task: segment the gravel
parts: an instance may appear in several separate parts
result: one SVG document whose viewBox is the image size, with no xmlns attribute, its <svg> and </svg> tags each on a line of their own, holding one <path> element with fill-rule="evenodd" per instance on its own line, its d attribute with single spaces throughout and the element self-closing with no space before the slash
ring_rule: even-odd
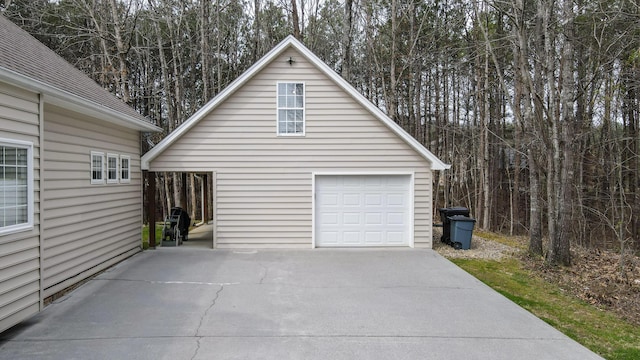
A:
<svg viewBox="0 0 640 360">
<path fill-rule="evenodd" d="M 433 233 L 433 249 L 446 258 L 479 259 L 499 260 L 507 256 L 511 256 L 516 250 L 515 248 L 493 241 L 476 236 L 472 236 L 471 247 L 469 250 L 457 250 L 450 246 L 441 242 L 440 239 L 442 234 L 442 230 L 438 228 L 434 228 Z"/>
</svg>

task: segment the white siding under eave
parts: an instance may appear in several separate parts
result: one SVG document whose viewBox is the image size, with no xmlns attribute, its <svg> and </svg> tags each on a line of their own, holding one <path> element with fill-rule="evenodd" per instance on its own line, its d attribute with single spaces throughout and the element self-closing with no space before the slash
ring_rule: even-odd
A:
<svg viewBox="0 0 640 360">
<path fill-rule="evenodd" d="M 137 131 L 121 128 L 56 107 L 47 105 L 45 109 L 45 170 L 46 174 L 45 185 L 46 190 L 43 269 L 44 275 L 44 296 L 47 297 L 92 275 L 140 250 L 141 240 L 141 178 L 139 148 L 139 135 Z M 92 151 L 131 156 L 131 183 L 91 185 L 90 155 Z"/>
<path fill-rule="evenodd" d="M 40 310 L 40 182 L 39 174 L 40 164 L 40 156 L 39 95 L 0 82 L 0 138 L 33 142 L 34 208 L 34 229 L 0 236 L 0 332 L 14 325 L 36 313 Z"/>
<path fill-rule="evenodd" d="M 290 50 L 285 52 L 244 85 L 150 163 L 150 171 L 212 171 L 216 173 L 215 203 L 216 247 L 310 247 L 312 243 L 312 173 L 415 173 L 414 237 L 415 247 L 431 247 L 432 182 L 430 164 L 338 86 L 295 51 Z M 276 85 L 277 81 L 300 81 L 305 83 L 306 95 L 306 136 L 277 137 L 276 132 Z M 286 61 L 291 55 L 295 60 L 292 66 Z"/>
</svg>

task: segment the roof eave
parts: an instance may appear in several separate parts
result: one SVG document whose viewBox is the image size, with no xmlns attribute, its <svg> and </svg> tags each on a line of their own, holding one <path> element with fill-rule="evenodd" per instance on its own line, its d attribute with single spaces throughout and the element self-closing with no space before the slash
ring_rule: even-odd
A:
<svg viewBox="0 0 640 360">
<path fill-rule="evenodd" d="M 401 138 L 431 164 L 431 170 L 447 170 L 452 166 L 443 162 L 405 131 L 382 111 L 360 93 L 353 88 L 348 82 L 322 61 L 306 47 L 300 46 L 296 43 L 292 41 L 292 45 L 307 58 L 307 60 L 315 64 L 325 75 L 329 77 L 345 91 L 351 95 L 358 103 L 364 107 L 385 124 L 392 131 Z"/>
<path fill-rule="evenodd" d="M 59 89 L 55 87 L 33 79 L 8 69 L 0 67 L 0 80 L 21 88 L 43 94 L 46 103 L 64 107 L 71 110 L 106 121 L 112 124 L 135 130 L 146 132 L 161 132 L 162 128 L 145 121 L 132 117 L 65 91 Z"/>
<path fill-rule="evenodd" d="M 443 162 L 411 136 L 379 109 L 358 92 L 345 80 L 323 62 L 314 54 L 291 35 L 289 35 L 256 63 L 252 66 L 220 93 L 201 108 L 181 125 L 141 158 L 141 166 L 143 170 L 149 170 L 150 163 L 168 147 L 201 120 L 205 116 L 219 105 L 263 68 L 272 62 L 274 58 L 291 46 L 301 53 L 324 73 L 333 80 L 345 91 L 351 95 L 354 99 L 368 110 L 431 164 L 431 170 L 446 170 L 452 166 Z"/>
<path fill-rule="evenodd" d="M 287 44 L 292 36 L 289 36 L 280 43 L 254 64 L 222 91 L 197 111 L 188 119 L 166 137 L 153 148 L 141 157 L 141 164 L 142 170 L 149 170 L 149 164 L 154 159 L 175 141 L 199 122 L 199 121 L 253 77 L 253 75 L 269 64 L 273 58 L 277 56 L 287 48 Z"/>
</svg>

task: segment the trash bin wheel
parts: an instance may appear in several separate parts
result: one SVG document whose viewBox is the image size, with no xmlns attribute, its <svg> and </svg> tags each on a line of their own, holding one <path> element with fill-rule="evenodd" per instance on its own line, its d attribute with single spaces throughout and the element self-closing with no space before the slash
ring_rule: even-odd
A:
<svg viewBox="0 0 640 360">
<path fill-rule="evenodd" d="M 462 248 L 462 243 L 460 242 L 454 242 L 453 245 L 454 249 L 459 250 Z"/>
</svg>

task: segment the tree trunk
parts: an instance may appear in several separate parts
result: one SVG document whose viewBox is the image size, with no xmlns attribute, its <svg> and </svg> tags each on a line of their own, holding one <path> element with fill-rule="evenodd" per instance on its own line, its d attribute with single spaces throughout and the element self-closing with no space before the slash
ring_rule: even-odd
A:
<svg viewBox="0 0 640 360">
<path fill-rule="evenodd" d="M 345 0 L 344 9 L 343 28 L 342 51 L 341 75 L 346 81 L 350 82 L 351 78 L 351 50 L 352 34 L 353 4 L 353 0 Z"/>
<path fill-rule="evenodd" d="M 114 30 L 113 36 L 115 41 L 119 66 L 119 70 L 116 76 L 116 80 L 120 87 L 122 99 L 125 103 L 131 104 L 131 99 L 129 83 L 129 69 L 127 63 L 127 54 L 128 56 L 130 46 L 124 42 L 123 35 L 121 30 L 122 24 L 120 20 L 121 14 L 119 14 L 115 0 L 110 0 L 111 14 Z"/>
<path fill-rule="evenodd" d="M 546 260 L 553 265 L 559 264 L 569 266 L 571 262 L 570 247 L 570 232 L 566 230 L 570 226 L 573 197 L 573 178 L 574 174 L 573 153 L 574 143 L 571 139 L 575 137 L 574 121 L 574 82 L 573 49 L 572 45 L 573 37 L 573 0 L 563 0 L 562 19 L 564 23 L 564 32 L 562 37 L 560 103 L 561 109 L 560 119 L 554 120 L 552 134 L 553 138 L 553 193 L 557 200 L 555 204 L 553 223 L 554 232 L 550 234 L 550 245 Z"/>
<path fill-rule="evenodd" d="M 301 41 L 302 41 L 301 33 L 300 29 L 299 16 L 297 6 L 297 0 L 291 0 L 292 10 L 291 9 L 293 28 L 293 36 L 297 39 Z"/>
</svg>

